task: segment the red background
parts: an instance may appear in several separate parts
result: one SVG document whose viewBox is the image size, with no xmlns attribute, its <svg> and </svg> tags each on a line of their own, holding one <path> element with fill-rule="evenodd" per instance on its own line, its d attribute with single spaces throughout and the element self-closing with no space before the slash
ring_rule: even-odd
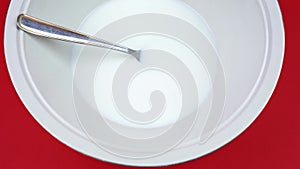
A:
<svg viewBox="0 0 300 169">
<path fill-rule="evenodd" d="M 300 112 L 298 108 L 300 92 L 300 58 L 299 54 L 300 48 L 299 44 L 300 38 L 300 1 L 294 0 L 279 0 L 284 18 L 286 33 L 286 46 L 285 59 L 281 77 L 275 92 L 267 106 L 257 120 L 252 124 L 250 128 L 233 141 L 217 151 L 200 159 L 178 165 L 167 167 L 171 169 L 182 168 L 229 169 L 255 169 L 259 168 L 268 169 L 300 169 Z M 27 111 L 18 97 L 14 89 L 8 74 L 4 56 L 3 37 L 5 18 L 10 0 L 1 0 L 0 3 L 0 104 L 1 108 L 0 125 L 0 169 L 46 169 L 51 168 L 55 169 L 80 168 L 110 168 L 114 169 L 131 168 L 107 163 L 90 158 L 75 151 L 59 142 L 42 128 Z"/>
</svg>

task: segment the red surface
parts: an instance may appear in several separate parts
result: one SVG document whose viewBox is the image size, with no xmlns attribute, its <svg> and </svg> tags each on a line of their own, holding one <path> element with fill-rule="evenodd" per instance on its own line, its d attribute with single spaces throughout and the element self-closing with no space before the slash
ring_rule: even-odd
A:
<svg viewBox="0 0 300 169">
<path fill-rule="evenodd" d="M 166 168 L 191 168 L 220 169 L 224 168 L 233 169 L 255 169 L 259 168 L 266 169 L 296 169 L 300 168 L 300 112 L 297 106 L 300 105 L 299 99 L 300 95 L 299 89 L 300 81 L 300 58 L 299 54 L 300 48 L 299 44 L 300 38 L 300 24 L 299 20 L 300 16 L 300 2 L 296 0 L 279 0 L 282 10 L 285 22 L 286 36 L 286 50 L 284 66 L 280 80 L 275 92 L 272 98 L 263 112 L 251 127 L 236 139 L 217 151 L 200 159 L 179 165 L 172 166 Z M 4 54 L 3 40 L 0 40 L 0 102 L 1 107 L 0 130 L 0 169 L 48 169 L 87 168 L 91 169 L 96 168 L 110 168 L 114 169 L 131 168 L 111 164 L 103 162 L 90 158 L 75 151 L 59 142 L 43 129 L 32 117 L 27 111 L 18 97 L 13 87 L 9 77 L 5 61 Z M 9 0 L 0 0 L 0 39 L 3 39 L 3 36 L 5 17 L 9 2 Z"/>
</svg>

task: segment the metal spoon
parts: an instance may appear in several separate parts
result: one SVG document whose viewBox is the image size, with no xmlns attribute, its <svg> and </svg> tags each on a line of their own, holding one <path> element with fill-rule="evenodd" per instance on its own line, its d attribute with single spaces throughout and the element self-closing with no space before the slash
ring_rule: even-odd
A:
<svg viewBox="0 0 300 169">
<path fill-rule="evenodd" d="M 28 33 L 42 37 L 59 40 L 63 41 L 76 43 L 93 46 L 105 48 L 125 53 L 134 56 L 138 61 L 141 53 L 137 50 L 134 50 L 124 46 L 119 45 L 100 39 L 84 34 L 79 32 L 56 25 L 28 15 L 24 14 L 20 14 L 18 17 L 17 22 L 17 26 L 22 30 Z"/>
</svg>

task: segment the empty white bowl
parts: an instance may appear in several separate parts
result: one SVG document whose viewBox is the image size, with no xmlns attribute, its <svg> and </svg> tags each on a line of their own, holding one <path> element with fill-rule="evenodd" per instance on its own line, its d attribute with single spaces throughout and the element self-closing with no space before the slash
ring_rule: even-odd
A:
<svg viewBox="0 0 300 169">
<path fill-rule="evenodd" d="M 120 164 L 136 166 L 157 166 L 175 164 L 200 157 L 226 144 L 247 128 L 261 112 L 273 92 L 279 76 L 283 59 L 284 43 L 284 30 L 279 7 L 276 0 L 264 0 L 243 1 L 235 0 L 201 1 L 157 0 L 151 1 L 141 0 L 83 1 L 34 0 L 22 1 L 12 0 L 8 14 L 5 31 L 5 46 L 6 58 L 11 78 L 18 93 L 27 108 L 39 123 L 56 138 L 78 151 L 101 160 Z M 148 56 L 142 57 L 141 64 L 127 56 L 92 47 L 86 47 L 40 38 L 23 33 L 16 28 L 16 18 L 21 12 L 115 42 L 145 50 Z M 153 111 L 155 115 L 144 118 L 143 112 L 147 111 L 165 101 L 164 113 Z M 127 109 L 129 104 L 136 112 L 132 114 Z M 153 95 L 152 101 L 153 105 L 148 103 Z M 123 105 L 123 101 L 131 103 Z M 166 56 L 161 61 L 160 56 Z"/>
</svg>

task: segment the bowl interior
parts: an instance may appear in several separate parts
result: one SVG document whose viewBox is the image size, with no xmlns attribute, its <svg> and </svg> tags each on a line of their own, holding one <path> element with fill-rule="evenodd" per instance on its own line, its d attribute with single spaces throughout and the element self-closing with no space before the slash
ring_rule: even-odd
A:
<svg viewBox="0 0 300 169">
<path fill-rule="evenodd" d="M 266 44 L 266 32 L 258 30 L 264 30 L 265 25 L 261 17 L 261 13 L 257 7 L 257 3 L 253 2 L 248 2 L 238 3 L 234 5 L 235 1 L 224 2 L 220 1 L 214 3 L 214 5 L 207 5 L 211 2 L 197 1 L 185 1 L 201 14 L 212 30 L 213 34 L 206 33 L 209 37 L 210 41 L 215 41 L 226 76 L 226 84 L 227 98 L 226 107 L 222 121 L 226 122 L 241 106 L 249 96 L 259 77 L 265 60 L 263 53 L 265 52 Z M 74 63 L 72 54 L 74 45 L 31 36 L 26 34 L 24 39 L 26 60 L 31 77 L 36 87 L 55 112 L 60 112 L 59 116 L 72 126 L 79 128 L 73 109 L 72 98 L 72 81 L 73 73 L 71 68 Z M 75 1 L 67 0 L 62 2 L 57 0 L 44 0 L 42 1 L 31 1 L 27 13 L 34 16 L 74 29 L 78 29 L 85 18 L 97 7 L 105 3 L 105 1 L 91 0 L 89 2 L 83 1 Z M 81 26 L 83 31 L 94 34 L 98 27 L 91 27 L 87 23 L 88 27 Z M 218 13 L 211 11 L 217 11 L 214 9 L 218 9 Z M 247 21 L 242 18 L 249 18 Z M 242 11 L 239 9 L 248 9 Z M 68 6 L 72 3 L 72 7 Z M 223 16 L 221 20 L 219 16 Z M 239 17 L 236 17 L 237 13 Z"/>
</svg>

